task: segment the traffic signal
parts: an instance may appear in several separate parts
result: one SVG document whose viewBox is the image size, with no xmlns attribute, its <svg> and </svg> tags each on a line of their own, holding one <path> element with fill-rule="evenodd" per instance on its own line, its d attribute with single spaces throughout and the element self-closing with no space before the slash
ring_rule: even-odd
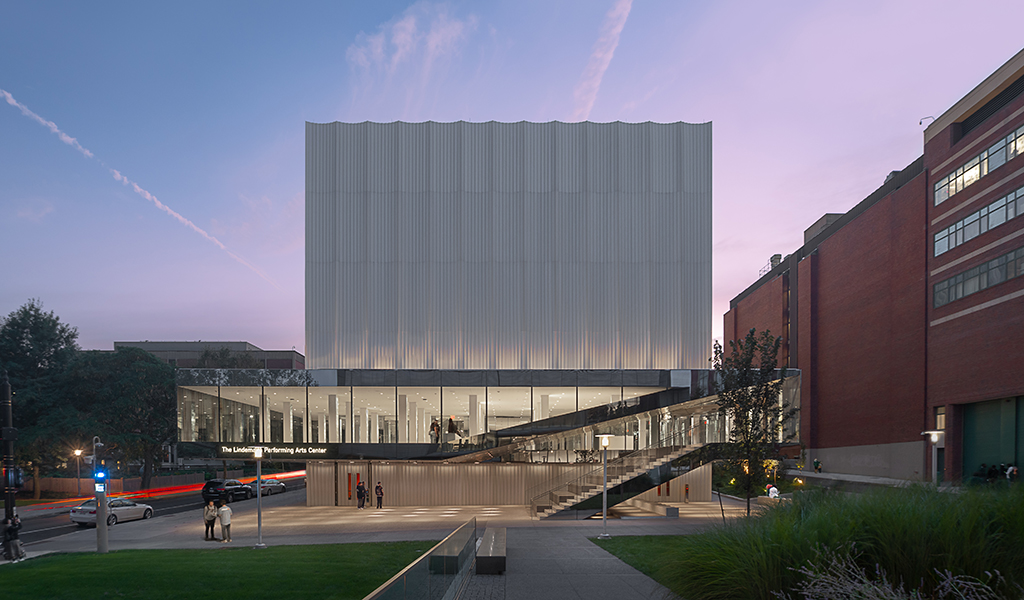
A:
<svg viewBox="0 0 1024 600">
<path fill-rule="evenodd" d="M 23 469 L 17 466 L 13 471 L 13 487 L 18 488 L 22 488 L 24 485 L 24 476 Z"/>
<path fill-rule="evenodd" d="M 105 472 L 101 470 L 97 470 L 94 475 L 94 479 L 101 481 L 105 480 L 106 476 Z"/>
</svg>

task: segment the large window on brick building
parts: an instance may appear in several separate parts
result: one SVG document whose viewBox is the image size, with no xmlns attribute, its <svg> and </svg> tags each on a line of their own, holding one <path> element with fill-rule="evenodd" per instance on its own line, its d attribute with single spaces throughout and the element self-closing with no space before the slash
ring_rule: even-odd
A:
<svg viewBox="0 0 1024 600">
<path fill-rule="evenodd" d="M 933 307 L 938 308 L 954 301 L 1017 277 L 1024 275 L 1024 246 L 936 284 L 933 289 Z"/>
</svg>

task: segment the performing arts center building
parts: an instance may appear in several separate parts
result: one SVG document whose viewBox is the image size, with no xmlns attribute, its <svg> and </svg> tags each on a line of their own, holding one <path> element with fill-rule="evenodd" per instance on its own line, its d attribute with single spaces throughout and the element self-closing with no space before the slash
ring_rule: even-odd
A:
<svg viewBox="0 0 1024 600">
<path fill-rule="evenodd" d="M 678 494 L 670 480 L 689 470 L 686 458 L 706 443 L 724 440 L 726 422 L 706 393 L 711 342 L 711 123 L 344 123 L 306 124 L 306 370 L 179 370 L 179 445 L 208 458 L 251 458 L 253 446 L 264 446 L 275 460 L 306 460 L 309 505 L 351 505 L 356 481 L 383 481 L 392 505 L 530 504 L 539 516 L 577 512 L 594 493 L 586 481 L 599 464 L 597 435 L 608 434 L 613 483 L 651 494 Z M 709 479 L 707 468 L 681 476 Z"/>
</svg>

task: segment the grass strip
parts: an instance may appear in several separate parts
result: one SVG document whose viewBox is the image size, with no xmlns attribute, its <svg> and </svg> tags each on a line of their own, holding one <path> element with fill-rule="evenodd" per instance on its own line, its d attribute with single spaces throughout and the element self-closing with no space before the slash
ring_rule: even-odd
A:
<svg viewBox="0 0 1024 600">
<path fill-rule="evenodd" d="M 149 599 L 156 598 L 187 598 L 191 600 L 235 598 L 258 599 L 361 599 L 432 547 L 437 541 L 396 542 L 272 547 L 262 550 L 247 548 L 224 548 L 196 550 L 124 550 L 105 554 L 65 554 L 49 555 L 0 568 L 5 595 L 9 597 L 62 599 L 103 598 Z"/>
<path fill-rule="evenodd" d="M 937 570 L 987 580 L 988 574 L 997 570 L 1005 579 L 997 591 L 1010 598 L 1024 578 L 1024 485 L 1009 489 L 970 489 L 957 493 L 944 493 L 927 486 L 881 490 L 857 496 L 820 490 L 796 495 L 793 503 L 774 506 L 760 516 L 711 527 L 703 533 L 685 536 L 618 537 L 596 543 L 688 600 L 755 599 L 773 600 L 776 592 L 792 592 L 804 579 L 795 569 L 817 560 L 821 547 L 847 553 L 866 573 L 876 573 L 876 567 L 883 569 L 893 583 L 931 595 L 941 580 Z"/>
</svg>

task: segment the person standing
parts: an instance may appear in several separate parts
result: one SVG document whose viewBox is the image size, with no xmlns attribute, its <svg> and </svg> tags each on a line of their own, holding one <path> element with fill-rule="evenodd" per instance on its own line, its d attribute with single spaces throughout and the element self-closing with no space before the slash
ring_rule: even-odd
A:
<svg viewBox="0 0 1024 600">
<path fill-rule="evenodd" d="M 232 511 L 230 507 L 225 503 L 220 506 L 217 513 L 221 524 L 222 536 L 221 542 L 224 543 L 231 542 L 231 535 L 230 531 Z"/>
<path fill-rule="evenodd" d="M 358 509 L 364 509 L 367 491 L 363 483 L 359 482 L 356 489 L 357 495 L 358 505 Z"/>
<path fill-rule="evenodd" d="M 203 518 L 204 517 L 205 529 L 204 540 L 216 540 L 215 533 L 215 525 L 218 518 L 218 510 L 213 500 L 210 500 L 204 508 Z"/>
<path fill-rule="evenodd" d="M 382 501 L 384 493 L 382 485 L 379 480 L 375 488 L 376 502 L 376 508 L 378 509 L 382 508 Z"/>
<path fill-rule="evenodd" d="M 15 562 L 24 558 L 25 554 L 20 540 L 19 531 L 22 528 L 20 520 L 16 513 L 10 521 L 6 520 L 4 522 L 5 526 L 3 534 L 3 553 L 5 558 L 11 562 Z"/>
</svg>

